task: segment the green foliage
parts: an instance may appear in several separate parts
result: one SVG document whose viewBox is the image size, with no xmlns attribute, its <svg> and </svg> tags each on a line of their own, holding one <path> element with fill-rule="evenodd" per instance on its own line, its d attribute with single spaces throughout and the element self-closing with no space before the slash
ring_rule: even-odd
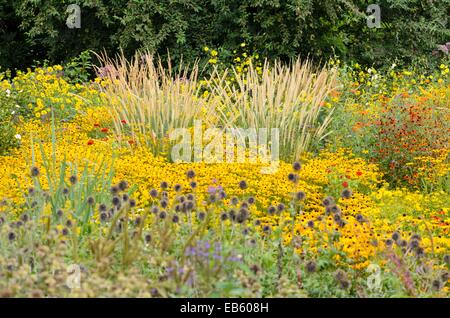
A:
<svg viewBox="0 0 450 318">
<path fill-rule="evenodd" d="M 204 45 L 220 48 L 224 51 L 231 51 L 244 41 L 256 52 L 271 59 L 278 58 L 287 59 L 299 55 L 309 55 L 321 62 L 333 53 L 347 60 L 352 59 L 368 64 L 384 65 L 398 59 L 400 64 L 415 61 L 428 65 L 439 58 L 431 55 L 436 46 L 448 41 L 450 33 L 447 23 L 450 5 L 450 0 L 427 2 L 412 0 L 383 0 L 378 2 L 381 8 L 381 28 L 369 28 L 366 23 L 367 17 L 366 8 L 373 2 L 366 0 L 270 0 L 174 0 L 170 1 L 154 0 L 79 0 L 74 2 L 81 6 L 81 29 L 71 29 L 66 26 L 67 13 L 66 8 L 74 0 L 53 0 L 37 3 L 33 0 L 19 0 L 11 4 L 5 0 L 0 0 L 0 15 L 3 28 L 0 37 L 12 45 L 0 49 L 0 65 L 7 67 L 22 67 L 30 65 L 32 59 L 48 59 L 53 63 L 64 62 L 86 50 L 105 50 L 111 53 L 121 47 L 129 57 L 138 49 L 144 49 L 165 56 L 169 51 L 176 63 L 182 58 L 189 61 L 195 60 Z"/>
<path fill-rule="evenodd" d="M 13 99 L 9 90 L 5 92 L 0 90 L 0 155 L 6 154 L 14 148 L 16 148 L 19 144 L 19 137 L 16 133 L 15 127 L 13 121 L 15 113 L 15 103 Z"/>
<path fill-rule="evenodd" d="M 92 58 L 89 51 L 82 51 L 80 55 L 71 59 L 68 63 L 64 65 L 64 78 L 68 80 L 68 82 L 73 83 L 84 83 L 88 82 L 90 78 L 90 74 L 92 70 Z"/>
</svg>

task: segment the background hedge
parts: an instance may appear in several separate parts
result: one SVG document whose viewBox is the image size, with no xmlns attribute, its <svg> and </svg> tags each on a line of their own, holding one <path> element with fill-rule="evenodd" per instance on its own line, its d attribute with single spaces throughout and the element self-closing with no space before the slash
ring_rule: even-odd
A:
<svg viewBox="0 0 450 318">
<path fill-rule="evenodd" d="M 185 60 L 190 60 L 199 56 L 203 46 L 232 50 L 244 41 L 255 51 L 266 57 L 287 59 L 299 54 L 321 60 L 325 60 L 334 53 L 344 60 L 356 60 L 361 64 L 389 65 L 396 60 L 398 65 L 417 61 L 426 64 L 433 60 L 431 53 L 437 45 L 450 41 L 450 33 L 447 20 L 449 14 L 450 0 L 380 0 L 382 28 L 372 30 L 366 26 L 366 6 L 376 1 L 350 0 L 109 0 L 0 0 L 0 64 L 2 68 L 24 68 L 32 65 L 33 60 L 47 60 L 52 63 L 63 62 L 87 49 L 116 52 L 121 46 L 126 54 L 132 54 L 136 49 L 145 48 L 163 55 L 169 53 L 176 61 L 182 55 Z M 66 7 L 73 3 L 80 5 L 82 12 L 81 29 L 69 29 L 65 24 L 67 16 Z"/>
</svg>

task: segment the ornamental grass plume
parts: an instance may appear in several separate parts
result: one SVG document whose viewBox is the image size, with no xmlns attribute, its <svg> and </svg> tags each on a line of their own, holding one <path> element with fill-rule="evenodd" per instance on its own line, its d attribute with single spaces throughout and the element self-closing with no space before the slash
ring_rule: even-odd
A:
<svg viewBox="0 0 450 318">
<path fill-rule="evenodd" d="M 106 67 L 111 70 L 104 75 L 112 83 L 104 88 L 113 122 L 118 141 L 122 144 L 130 146 L 127 141 L 135 140 L 137 144 L 143 144 L 149 147 L 154 154 L 158 155 L 166 150 L 168 134 L 177 128 L 188 128 L 192 126 L 194 119 L 202 118 L 206 123 L 214 123 L 214 99 L 206 98 L 201 94 L 202 87 L 199 83 L 199 71 L 197 61 L 192 65 L 183 64 L 182 60 L 176 69 L 172 67 L 170 56 L 166 62 L 149 54 L 137 54 L 128 61 L 123 54 L 110 58 L 105 54 L 97 55 L 101 64 L 100 69 Z M 207 114 L 202 114 L 202 110 L 207 110 Z"/>
<path fill-rule="evenodd" d="M 210 87 L 211 95 L 217 96 L 224 108 L 219 113 L 219 120 L 223 127 L 240 127 L 245 128 L 263 127 L 269 130 L 274 128 L 279 129 L 279 135 L 280 157 L 286 161 L 300 158 L 301 154 L 309 149 L 328 135 L 327 128 L 331 120 L 332 112 L 324 113 L 321 104 L 336 87 L 336 80 L 337 72 L 326 67 L 319 69 L 315 68 L 309 60 L 303 61 L 297 59 L 288 64 L 277 61 L 273 63 L 265 61 L 260 70 L 255 64 L 249 63 L 246 74 L 241 74 L 234 68 L 225 70 L 223 75 L 217 71 L 212 75 Z M 227 75 L 232 75 L 235 80 L 233 84 L 226 83 Z"/>
</svg>

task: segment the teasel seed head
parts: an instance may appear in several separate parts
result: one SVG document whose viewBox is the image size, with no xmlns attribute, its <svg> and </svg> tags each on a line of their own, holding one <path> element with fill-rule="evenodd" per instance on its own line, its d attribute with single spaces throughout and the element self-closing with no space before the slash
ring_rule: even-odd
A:
<svg viewBox="0 0 450 318">
<path fill-rule="evenodd" d="M 161 219 L 165 219 L 167 217 L 167 213 L 165 211 L 161 211 L 159 214 L 159 218 Z"/>
<path fill-rule="evenodd" d="M 30 172 L 32 177 L 38 177 L 40 175 L 40 171 L 38 167 L 34 166 L 35 167 L 32 167 Z"/>
<path fill-rule="evenodd" d="M 90 195 L 87 199 L 87 203 L 89 206 L 93 206 L 95 203 L 95 201 L 93 197 L 91 196 Z"/>
<path fill-rule="evenodd" d="M 268 209 L 268 213 L 271 215 L 275 214 L 277 210 L 274 206 L 270 206 Z"/>
<path fill-rule="evenodd" d="M 242 191 L 243 190 L 247 189 L 248 185 L 246 181 L 245 180 L 241 180 L 239 183 L 239 187 Z"/>
<path fill-rule="evenodd" d="M 305 267 L 306 267 L 307 272 L 311 273 L 315 272 L 317 268 L 317 264 L 313 261 L 309 261 L 307 262 Z"/>
<path fill-rule="evenodd" d="M 221 221 L 226 221 L 228 218 L 228 214 L 226 212 L 222 212 L 220 216 Z"/>
<path fill-rule="evenodd" d="M 191 179 L 195 177 L 195 175 L 196 175 L 194 170 L 191 169 L 187 171 L 186 175 L 188 179 Z"/>
<path fill-rule="evenodd" d="M 108 219 L 108 214 L 105 212 L 101 212 L 100 215 L 100 219 L 103 223 L 104 222 Z"/>
<path fill-rule="evenodd" d="M 294 162 L 292 168 L 293 166 L 293 170 L 296 171 L 300 171 L 301 167 L 301 166 L 300 162 Z"/>
<path fill-rule="evenodd" d="M 299 191 L 295 193 L 295 199 L 299 201 L 304 200 L 306 197 L 306 195 L 304 191 Z"/>
<path fill-rule="evenodd" d="M 326 207 L 328 207 L 334 204 L 334 198 L 330 196 L 326 197 L 324 200 L 323 198 L 322 204 Z"/>
<path fill-rule="evenodd" d="M 401 237 L 399 232 L 395 231 L 397 232 L 395 232 L 392 234 L 392 238 L 394 241 L 398 241 L 400 238 Z"/>
<path fill-rule="evenodd" d="M 149 193 L 152 198 L 156 198 L 158 195 L 158 191 L 155 189 L 151 189 Z"/>
<path fill-rule="evenodd" d="M 128 189 L 129 186 L 127 181 L 123 180 L 119 182 L 118 186 L 121 191 L 126 191 L 124 190 Z"/>
<path fill-rule="evenodd" d="M 116 196 L 115 195 L 112 199 L 112 204 L 116 207 L 118 207 L 120 204 L 120 198 Z"/>
<path fill-rule="evenodd" d="M 69 177 L 69 182 L 73 185 L 75 185 L 77 183 L 78 179 L 79 178 L 75 175 L 73 175 Z"/>
<path fill-rule="evenodd" d="M 204 220 L 206 216 L 205 212 L 199 212 L 197 215 L 197 216 L 200 221 L 203 221 Z"/>
<path fill-rule="evenodd" d="M 160 184 L 160 188 L 164 190 L 168 188 L 169 185 L 168 184 L 166 181 L 162 181 Z"/>
<path fill-rule="evenodd" d="M 15 240 L 16 239 L 16 235 L 15 233 L 11 231 L 11 232 L 8 233 L 8 240 L 11 242 Z"/>
<path fill-rule="evenodd" d="M 117 193 L 120 191 L 118 186 L 112 186 L 110 189 L 110 193 L 113 195 L 119 194 Z"/>
<path fill-rule="evenodd" d="M 348 199 L 352 196 L 352 192 L 349 188 L 345 188 L 341 193 L 341 197 L 347 199 Z"/>
</svg>

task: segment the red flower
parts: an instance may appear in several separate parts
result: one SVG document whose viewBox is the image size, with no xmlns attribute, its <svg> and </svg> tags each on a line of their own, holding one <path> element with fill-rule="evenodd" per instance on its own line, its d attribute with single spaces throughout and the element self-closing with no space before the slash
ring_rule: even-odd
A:
<svg viewBox="0 0 450 318">
<path fill-rule="evenodd" d="M 127 142 L 131 145 L 133 145 L 135 143 L 134 140 L 130 140 Z"/>
<path fill-rule="evenodd" d="M 346 188 L 348 187 L 348 182 L 346 181 L 345 180 L 342 184 L 343 187 Z"/>
<path fill-rule="evenodd" d="M 356 173 L 357 176 L 361 176 L 362 174 L 362 172 L 358 170 Z"/>
<path fill-rule="evenodd" d="M 88 139 L 87 145 L 93 145 L 94 143 L 94 142 L 91 138 L 89 141 Z"/>
<path fill-rule="evenodd" d="M 107 133 L 109 130 L 108 128 L 103 128 L 102 127 L 101 132 Z"/>
<path fill-rule="evenodd" d="M 94 126 L 95 127 L 99 127 L 101 125 L 99 123 L 95 123 Z"/>
<path fill-rule="evenodd" d="M 122 125 L 123 124 L 127 124 L 126 120 L 121 120 Z"/>
</svg>

